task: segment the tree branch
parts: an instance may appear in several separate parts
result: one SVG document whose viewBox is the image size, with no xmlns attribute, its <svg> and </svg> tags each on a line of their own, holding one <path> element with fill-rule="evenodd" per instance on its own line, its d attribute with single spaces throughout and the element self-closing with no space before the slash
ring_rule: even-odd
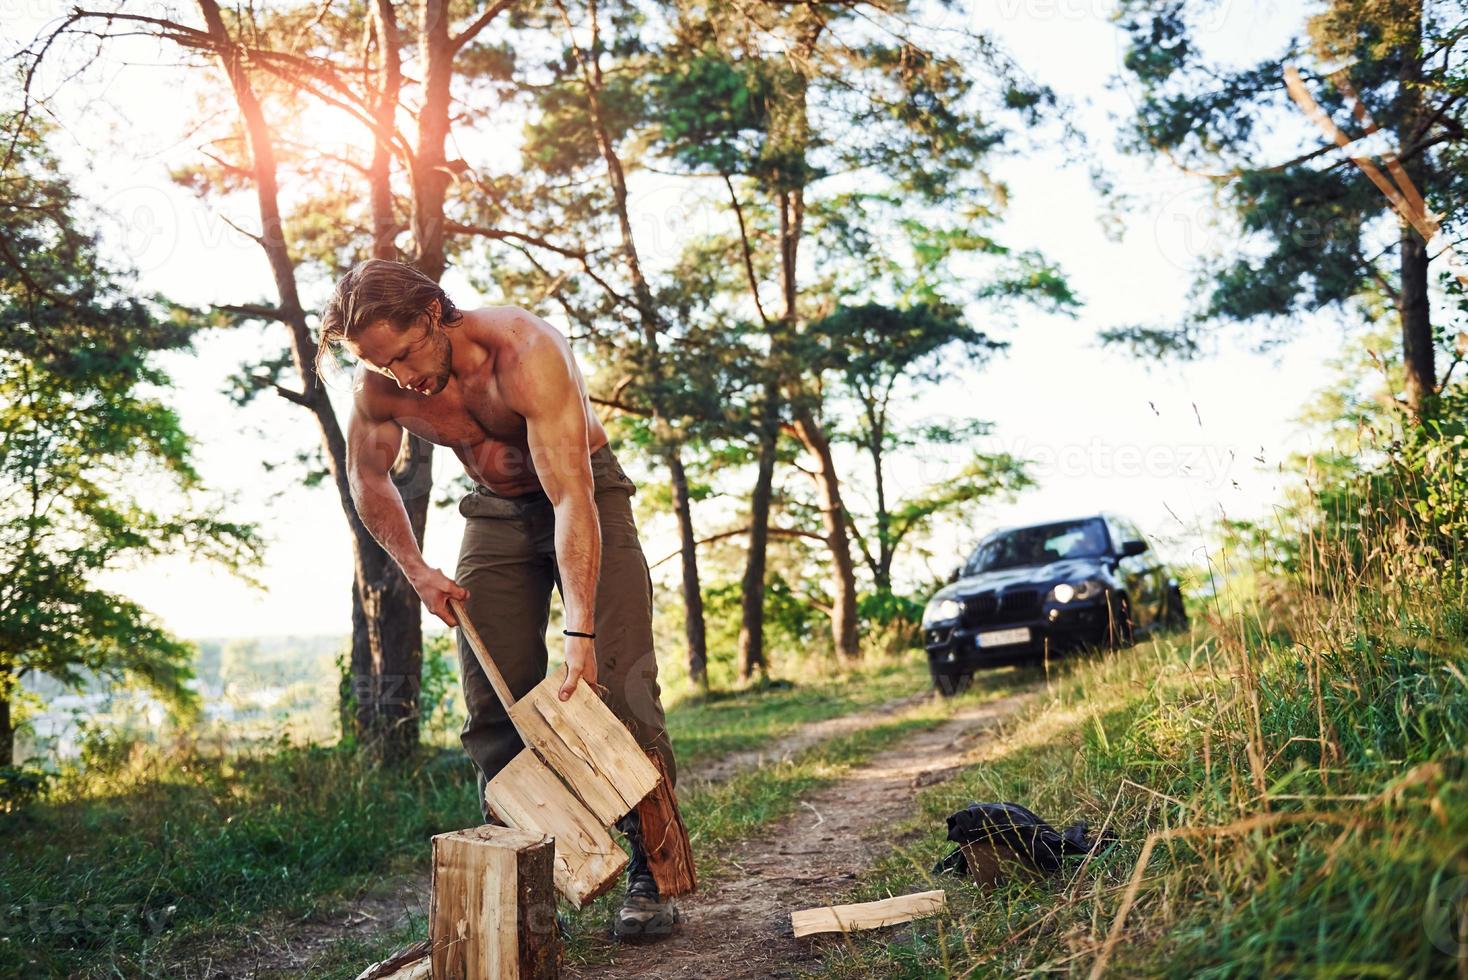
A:
<svg viewBox="0 0 1468 980">
<path fill-rule="evenodd" d="M 282 311 L 276 307 L 251 304 L 227 305 L 214 304 L 214 308 L 221 311 L 257 319 L 284 321 L 285 317 Z"/>
<path fill-rule="evenodd" d="M 274 384 L 273 388 L 278 395 L 287 401 L 302 407 L 311 407 L 311 400 L 309 396 L 302 392 L 296 391 L 279 384 Z"/>
<path fill-rule="evenodd" d="M 778 536 L 810 538 L 825 543 L 826 539 L 823 535 L 815 532 L 771 526 L 767 529 L 769 534 Z M 720 540 L 741 535 L 748 534 L 752 529 L 749 525 L 711 535 L 694 541 L 695 547 Z M 648 568 L 653 568 L 681 555 L 681 549 L 671 553 L 651 564 Z"/>
<path fill-rule="evenodd" d="M 615 409 L 624 413 L 644 417 L 650 417 L 652 413 L 647 410 L 634 407 L 613 399 L 602 398 L 591 394 L 588 399 L 593 403 Z"/>
<path fill-rule="evenodd" d="M 451 233 L 476 235 L 494 240 L 508 240 L 529 244 L 566 257 L 584 260 L 590 253 L 586 251 L 558 245 L 538 236 L 505 229 L 499 229 L 450 221 L 445 221 L 445 230 Z"/>
<path fill-rule="evenodd" d="M 752 253 L 742 208 L 729 174 L 722 174 L 723 178 L 729 193 L 731 204 L 737 220 L 744 262 L 748 283 L 755 307 L 764 325 L 768 326 L 770 321 L 763 308 L 758 288 L 758 283 L 752 260 Z"/>
<path fill-rule="evenodd" d="M 470 25 L 461 32 L 450 39 L 449 45 L 451 54 L 458 51 L 476 36 L 501 13 L 512 5 L 515 0 L 496 0 Z"/>
</svg>

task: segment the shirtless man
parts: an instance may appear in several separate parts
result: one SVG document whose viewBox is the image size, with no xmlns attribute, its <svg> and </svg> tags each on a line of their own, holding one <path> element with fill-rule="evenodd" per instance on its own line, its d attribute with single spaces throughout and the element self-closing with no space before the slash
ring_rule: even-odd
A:
<svg viewBox="0 0 1468 980">
<path fill-rule="evenodd" d="M 552 583 L 560 590 L 566 618 L 564 701 L 580 682 L 607 687 L 606 702 L 645 748 L 659 753 L 672 783 L 677 772 L 661 706 L 652 633 L 652 586 L 629 501 L 636 488 L 615 459 L 566 338 L 540 318 L 515 306 L 459 311 L 438 284 L 405 264 L 375 259 L 359 263 L 341 278 L 322 316 L 321 350 L 343 346 L 359 360 L 346 450 L 352 497 L 366 526 L 401 569 L 428 609 L 451 627 L 458 625 L 447 600 L 460 599 L 517 699 L 547 676 L 546 632 Z M 466 525 L 454 578 L 425 563 L 390 475 L 406 430 L 455 452 L 476 487 L 458 503 Z M 477 768 L 481 807 L 488 822 L 484 785 L 524 746 L 462 634 L 458 668 L 469 714 L 460 740 Z M 667 935 L 678 918 L 672 899 L 661 899 L 646 863 L 635 810 L 617 823 L 632 845 L 626 899 L 613 924 L 618 939 L 644 939 Z"/>
</svg>

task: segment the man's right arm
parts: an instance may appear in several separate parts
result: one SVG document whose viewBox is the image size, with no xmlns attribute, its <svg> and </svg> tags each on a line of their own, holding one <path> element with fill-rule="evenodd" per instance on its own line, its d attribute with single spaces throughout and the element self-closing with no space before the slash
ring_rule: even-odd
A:
<svg viewBox="0 0 1468 980">
<path fill-rule="evenodd" d="M 459 625 L 447 602 L 450 597 L 465 601 L 468 593 L 440 571 L 427 565 L 422 556 L 401 498 L 389 475 L 401 448 L 403 428 L 392 418 L 373 419 L 358 401 L 354 406 L 347 432 L 347 465 L 350 491 L 359 516 L 370 533 L 397 564 L 429 610 L 451 627 Z"/>
</svg>

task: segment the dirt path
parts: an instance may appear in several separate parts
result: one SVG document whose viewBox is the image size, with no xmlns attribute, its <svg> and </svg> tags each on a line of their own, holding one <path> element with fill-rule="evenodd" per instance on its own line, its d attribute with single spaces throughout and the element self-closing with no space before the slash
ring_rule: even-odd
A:
<svg viewBox="0 0 1468 980">
<path fill-rule="evenodd" d="M 937 727 L 909 736 L 831 785 L 807 797 L 795 813 L 767 829 L 758 837 L 733 846 L 726 858 L 741 874 L 719 881 L 679 903 L 685 918 L 676 935 L 655 945 L 615 948 L 613 962 L 567 970 L 571 977 L 590 978 L 635 976 L 665 980 L 784 978 L 817 960 L 822 940 L 797 940 L 790 936 L 789 913 L 794 910 L 837 900 L 863 870 L 891 847 L 890 826 L 910 814 L 913 795 L 919 788 L 945 780 L 965 765 L 979 747 L 1028 698 L 1022 692 L 962 709 Z"/>
<path fill-rule="evenodd" d="M 424 873 L 398 876 L 378 882 L 369 892 L 352 901 L 350 912 L 303 924 L 283 934 L 260 933 L 248 954 L 200 964 L 204 980 L 227 980 L 298 975 L 335 943 L 354 937 L 363 938 L 400 926 L 414 915 L 422 917 L 427 913 L 429 878 Z M 805 725 L 757 750 L 729 753 L 686 768 L 680 775 L 679 788 L 692 784 L 714 784 L 757 767 L 791 757 L 817 744 L 875 726 L 933 696 L 925 691 L 895 699 L 865 710 Z"/>
<path fill-rule="evenodd" d="M 863 711 L 834 717 L 808 724 L 758 749 L 729 753 L 680 770 L 678 785 L 680 790 L 693 784 L 722 782 L 744 771 L 790 758 L 806 749 L 831 739 L 874 727 L 890 719 L 894 715 L 930 699 L 934 695 L 929 689 L 908 696 L 888 701 Z"/>
</svg>

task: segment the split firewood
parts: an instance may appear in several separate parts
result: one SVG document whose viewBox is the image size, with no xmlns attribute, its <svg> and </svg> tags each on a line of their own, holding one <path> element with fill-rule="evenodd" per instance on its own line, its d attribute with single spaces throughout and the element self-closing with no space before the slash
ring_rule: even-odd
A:
<svg viewBox="0 0 1468 980">
<path fill-rule="evenodd" d="M 578 910 L 613 887 L 629 860 L 625 851 L 615 843 L 606 828 L 531 750 L 524 749 L 487 783 L 485 797 L 496 816 L 511 826 L 546 834 L 554 839 L 554 883 L 562 895 Z"/>
<path fill-rule="evenodd" d="M 658 777 L 629 730 L 586 683 L 578 683 L 569 700 L 560 702 L 559 690 L 565 678 L 565 667 L 543 680 L 523 698 L 516 699 L 485 646 L 461 602 L 449 600 L 465 638 L 520 737 L 565 781 L 572 791 L 603 824 L 609 827 L 635 806 L 655 787 Z"/>
<path fill-rule="evenodd" d="M 659 777 L 656 788 L 643 799 L 637 810 L 648 866 L 658 887 L 659 895 L 666 898 L 694 893 L 697 888 L 696 872 L 689 837 L 679 809 L 675 793 L 661 759 L 655 752 L 647 752 Z"/>
<path fill-rule="evenodd" d="M 946 893 L 941 889 L 857 904 L 820 907 L 794 912 L 791 916 L 792 931 L 796 938 L 819 933 L 860 931 L 901 923 L 938 913 L 946 907 Z"/>
<path fill-rule="evenodd" d="M 567 702 L 559 700 L 559 690 L 566 677 L 563 666 L 510 706 L 509 715 L 523 741 L 534 749 L 606 827 L 611 825 L 639 804 L 658 784 L 659 774 L 646 758 L 631 733 L 586 682 L 579 682 Z"/>
<path fill-rule="evenodd" d="M 527 746 L 487 783 L 484 797 L 491 811 L 508 826 L 549 835 L 555 840 L 555 886 L 577 909 L 609 890 L 628 861 L 626 853 L 614 843 L 606 828 L 639 803 L 658 782 L 658 774 L 625 726 L 585 683 L 579 683 L 570 701 L 558 701 L 559 678 L 549 677 L 522 699 L 516 700 L 460 602 L 449 600 L 464 635 L 490 683 Z"/>
<path fill-rule="evenodd" d="M 355 980 L 431 980 L 431 961 L 429 955 L 429 942 L 419 941 L 399 951 L 383 961 L 371 965 L 358 976 Z"/>
</svg>

